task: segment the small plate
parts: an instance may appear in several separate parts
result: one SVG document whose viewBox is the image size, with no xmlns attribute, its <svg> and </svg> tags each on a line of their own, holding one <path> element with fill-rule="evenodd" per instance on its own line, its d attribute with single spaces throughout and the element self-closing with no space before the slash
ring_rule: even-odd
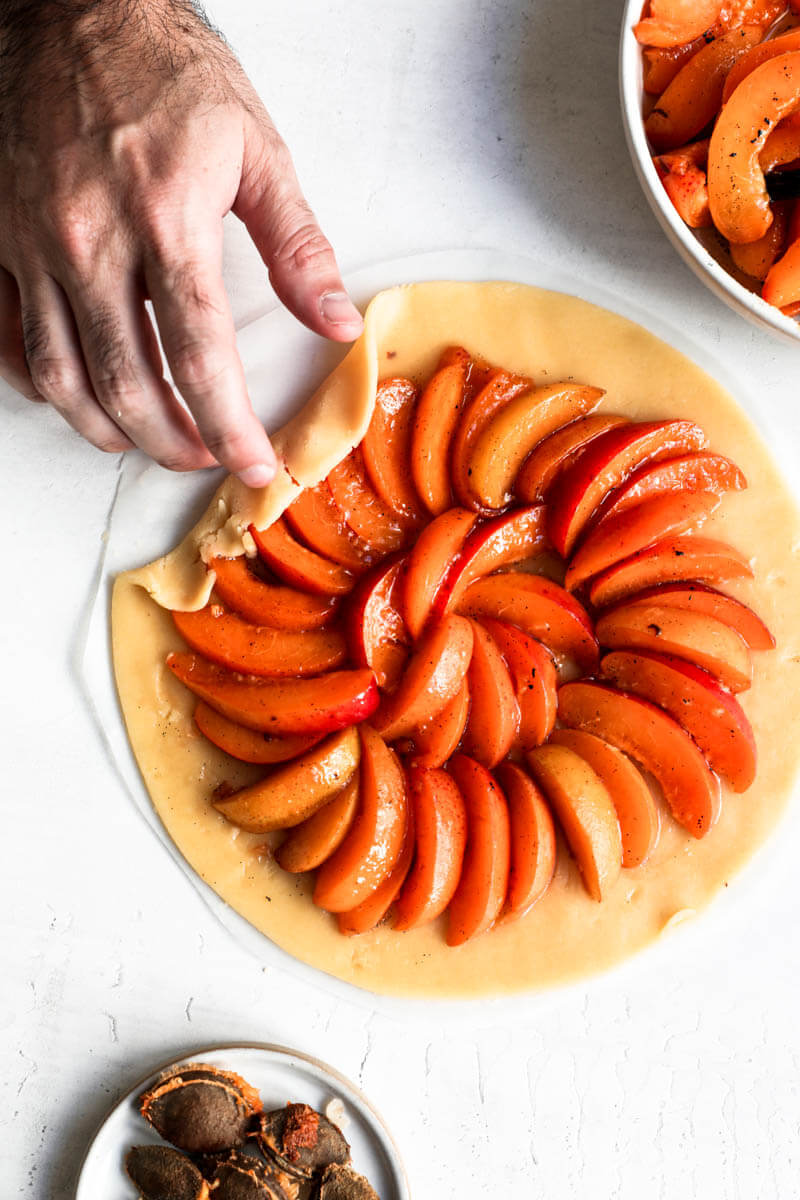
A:
<svg viewBox="0 0 800 1200">
<path fill-rule="evenodd" d="M 306 1103 L 323 1112 L 333 1100 L 342 1103 L 344 1115 L 336 1119 L 352 1149 L 353 1167 L 368 1178 L 382 1200 L 411 1200 L 408 1180 L 399 1152 L 385 1124 L 362 1092 L 335 1068 L 301 1052 L 276 1045 L 256 1043 L 248 1045 L 224 1045 L 200 1048 L 190 1054 L 163 1063 L 133 1086 L 108 1114 L 87 1150 L 76 1188 L 74 1200 L 134 1200 L 135 1189 L 123 1170 L 123 1157 L 131 1145 L 160 1144 L 158 1137 L 137 1113 L 136 1097 L 169 1067 L 200 1061 L 236 1072 L 259 1090 L 266 1110 L 281 1107 L 289 1101 Z"/>
</svg>

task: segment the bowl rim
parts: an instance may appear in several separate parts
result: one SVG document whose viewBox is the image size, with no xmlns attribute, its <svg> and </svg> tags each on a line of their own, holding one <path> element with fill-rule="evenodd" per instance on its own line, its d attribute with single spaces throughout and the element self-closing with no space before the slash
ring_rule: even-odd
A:
<svg viewBox="0 0 800 1200">
<path fill-rule="evenodd" d="M 648 146 L 641 115 L 642 83 L 640 47 L 632 30 L 641 8 L 641 0 L 626 0 L 623 12 L 619 48 L 618 73 L 623 130 L 635 173 L 649 205 L 670 242 L 699 279 L 730 307 L 761 327 L 794 344 L 800 343 L 800 325 L 741 284 L 715 260 L 679 217 L 660 183 Z"/>
</svg>

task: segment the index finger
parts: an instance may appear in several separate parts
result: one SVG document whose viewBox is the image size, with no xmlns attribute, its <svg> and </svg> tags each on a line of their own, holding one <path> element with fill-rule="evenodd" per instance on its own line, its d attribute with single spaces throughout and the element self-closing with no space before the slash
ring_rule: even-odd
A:
<svg viewBox="0 0 800 1200">
<path fill-rule="evenodd" d="M 188 248 L 146 263 L 145 276 L 163 347 L 176 387 L 188 405 L 207 448 L 220 463 L 250 487 L 264 487 L 275 475 L 276 459 L 265 430 L 252 409 L 235 340 L 234 324 L 221 273 L 221 227 L 218 236 L 210 238 L 208 246 Z"/>
</svg>

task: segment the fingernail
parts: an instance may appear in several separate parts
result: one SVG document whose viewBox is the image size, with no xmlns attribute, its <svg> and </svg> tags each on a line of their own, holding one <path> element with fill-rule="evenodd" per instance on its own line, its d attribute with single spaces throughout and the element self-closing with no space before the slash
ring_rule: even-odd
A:
<svg viewBox="0 0 800 1200">
<path fill-rule="evenodd" d="M 273 480 L 275 473 L 275 467 L 267 464 L 255 464 L 238 472 L 238 477 L 245 486 L 252 488 L 261 488 L 266 486 Z"/>
<path fill-rule="evenodd" d="M 325 293 L 320 300 L 320 308 L 323 318 L 330 323 L 336 325 L 362 325 L 362 317 L 345 292 L 341 291 Z"/>
</svg>

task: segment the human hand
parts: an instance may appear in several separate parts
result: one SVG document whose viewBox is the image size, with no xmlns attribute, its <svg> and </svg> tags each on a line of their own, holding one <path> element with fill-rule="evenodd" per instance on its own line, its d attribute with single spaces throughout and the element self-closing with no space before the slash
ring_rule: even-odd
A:
<svg viewBox="0 0 800 1200">
<path fill-rule="evenodd" d="M 0 374 L 29 399 L 48 401 L 81 434 L 102 450 L 117 452 L 136 445 L 171 470 L 188 470 L 220 463 L 251 486 L 264 486 L 275 473 L 275 457 L 266 434 L 250 406 L 222 275 L 222 218 L 230 209 L 246 224 L 279 298 L 309 329 L 338 341 L 352 341 L 361 332 L 362 319 L 345 292 L 334 256 L 302 194 L 286 147 L 232 52 L 187 0 L 0 0 L 0 248 Z M 156 335 L 144 304 L 151 299 L 164 353 L 188 413 L 164 379 Z"/>
</svg>

